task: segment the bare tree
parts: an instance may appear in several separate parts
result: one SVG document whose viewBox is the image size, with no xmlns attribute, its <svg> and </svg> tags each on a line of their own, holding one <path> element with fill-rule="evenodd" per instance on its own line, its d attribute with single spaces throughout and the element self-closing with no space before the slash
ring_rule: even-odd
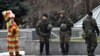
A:
<svg viewBox="0 0 100 56">
<path fill-rule="evenodd" d="M 85 8 L 86 13 L 88 13 L 90 10 L 89 0 L 85 0 L 86 3 Z"/>
</svg>

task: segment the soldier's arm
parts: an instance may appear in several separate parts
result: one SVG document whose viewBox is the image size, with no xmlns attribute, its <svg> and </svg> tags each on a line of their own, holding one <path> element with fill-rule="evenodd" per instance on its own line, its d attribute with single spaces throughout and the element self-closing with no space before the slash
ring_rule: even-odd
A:
<svg viewBox="0 0 100 56">
<path fill-rule="evenodd" d="M 68 26 L 73 27 L 73 22 L 69 17 L 68 19 L 67 23 L 68 21 Z"/>
<path fill-rule="evenodd" d="M 82 28 L 84 31 L 85 29 L 84 22 L 85 22 L 83 19 Z"/>
<path fill-rule="evenodd" d="M 97 25 L 96 20 L 94 20 L 93 23 L 93 25 L 96 31 L 98 36 L 99 36 L 99 29 Z"/>
<path fill-rule="evenodd" d="M 52 26 L 53 27 L 51 23 L 49 21 L 48 28 L 47 26 L 48 31 L 47 35 L 51 35 L 50 34 L 52 30 Z"/>
<path fill-rule="evenodd" d="M 40 22 L 42 21 L 38 21 L 35 27 L 37 35 L 38 34 L 41 34 L 39 33 L 40 29 Z"/>
<path fill-rule="evenodd" d="M 58 26 L 60 26 L 61 22 L 61 18 L 60 17 L 57 23 L 58 23 Z"/>
</svg>

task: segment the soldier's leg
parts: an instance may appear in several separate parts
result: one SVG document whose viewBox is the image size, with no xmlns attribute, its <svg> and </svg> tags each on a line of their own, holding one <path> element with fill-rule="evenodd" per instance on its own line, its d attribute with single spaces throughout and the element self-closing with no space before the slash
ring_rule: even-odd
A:
<svg viewBox="0 0 100 56">
<path fill-rule="evenodd" d="M 87 48 L 88 56 L 91 56 L 91 44 L 87 44 Z"/>
<path fill-rule="evenodd" d="M 94 56 L 94 53 L 97 46 L 97 43 L 92 43 L 91 50 L 91 56 Z"/>
<path fill-rule="evenodd" d="M 93 37 L 91 43 L 92 41 L 91 52 L 92 56 L 94 56 L 94 53 L 97 46 L 97 38 L 95 37 Z"/>
<path fill-rule="evenodd" d="M 51 54 L 49 52 L 49 36 L 45 38 L 45 47 L 46 55 L 47 55 Z"/>
<path fill-rule="evenodd" d="M 65 53 L 64 42 L 60 42 L 61 50 L 62 54 L 65 55 Z"/>
<path fill-rule="evenodd" d="M 60 45 L 62 54 L 65 55 L 65 43 L 64 38 L 65 40 L 65 34 L 67 33 L 63 32 L 59 32 L 60 36 Z"/>
<path fill-rule="evenodd" d="M 40 55 L 42 55 L 44 46 L 44 42 L 41 42 L 40 40 Z"/>
<path fill-rule="evenodd" d="M 42 55 L 44 46 L 44 37 L 41 37 L 40 35 L 40 55 Z"/>
<path fill-rule="evenodd" d="M 86 45 L 87 43 L 87 48 L 88 56 L 91 56 L 91 42 L 89 38 L 88 37 L 85 39 Z"/>
<path fill-rule="evenodd" d="M 69 34 L 66 34 L 65 39 L 65 46 L 66 52 L 65 50 L 66 54 L 67 55 L 68 55 L 69 49 L 69 48 L 70 36 Z"/>
<path fill-rule="evenodd" d="M 69 49 L 69 43 L 67 41 L 65 44 L 65 49 L 66 55 L 68 55 Z"/>
<path fill-rule="evenodd" d="M 62 51 L 61 51 L 64 56 L 65 53 L 64 42 L 64 37 L 60 37 L 60 46 Z"/>
</svg>

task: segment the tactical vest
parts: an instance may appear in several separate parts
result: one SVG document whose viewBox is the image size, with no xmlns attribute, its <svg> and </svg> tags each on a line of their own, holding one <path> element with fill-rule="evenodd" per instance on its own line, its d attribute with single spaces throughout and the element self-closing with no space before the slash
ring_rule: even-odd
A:
<svg viewBox="0 0 100 56">
<path fill-rule="evenodd" d="M 49 22 L 48 21 L 44 22 L 41 21 L 40 27 L 40 31 L 44 33 L 46 33 L 51 32 L 47 29 Z"/>
<path fill-rule="evenodd" d="M 67 21 L 66 21 L 65 17 L 63 17 L 61 18 L 61 22 L 60 22 L 60 31 L 67 31 L 68 30 Z M 61 25 L 64 24 L 63 28 Z M 63 19 L 62 18 L 63 18 Z M 66 26 L 65 25 L 66 25 Z M 65 28 L 64 28 L 65 27 Z"/>
<path fill-rule="evenodd" d="M 85 29 L 84 29 L 87 36 L 87 37 L 92 35 L 95 34 L 95 29 L 93 25 L 93 19 L 92 18 L 90 19 L 86 19 L 84 25 Z"/>
</svg>

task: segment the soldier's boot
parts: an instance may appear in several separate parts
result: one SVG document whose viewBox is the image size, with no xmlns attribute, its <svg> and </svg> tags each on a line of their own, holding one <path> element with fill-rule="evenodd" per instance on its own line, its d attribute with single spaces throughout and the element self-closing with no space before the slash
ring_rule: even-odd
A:
<svg viewBox="0 0 100 56">
<path fill-rule="evenodd" d="M 68 55 L 69 49 L 69 43 L 67 43 L 69 42 L 65 43 L 65 50 L 66 48 L 65 54 Z"/>
<path fill-rule="evenodd" d="M 49 42 L 47 42 L 46 41 L 45 46 L 46 55 L 50 55 L 49 50 Z"/>
<path fill-rule="evenodd" d="M 9 52 L 9 56 L 14 56 L 14 53 L 13 52 Z"/>
<path fill-rule="evenodd" d="M 64 42 L 61 42 L 60 44 L 61 48 L 62 52 L 61 50 L 63 56 L 64 54 L 65 56 L 65 51 Z"/>
<path fill-rule="evenodd" d="M 42 55 L 44 46 L 44 42 L 40 42 L 40 55 Z"/>
<path fill-rule="evenodd" d="M 17 51 L 15 52 L 16 56 L 21 56 L 23 55 L 19 54 L 19 51 Z"/>
</svg>

